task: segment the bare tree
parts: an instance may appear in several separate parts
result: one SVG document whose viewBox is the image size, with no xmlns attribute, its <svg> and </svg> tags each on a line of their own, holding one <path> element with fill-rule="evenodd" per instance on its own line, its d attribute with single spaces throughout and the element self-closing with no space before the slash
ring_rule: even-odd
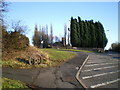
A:
<svg viewBox="0 0 120 90">
<path fill-rule="evenodd" d="M 34 35 L 33 38 L 33 42 L 34 46 L 40 47 L 39 37 L 39 33 L 37 25 L 35 25 Z"/>
<path fill-rule="evenodd" d="M 58 36 L 55 36 L 55 42 L 59 42 L 59 40 Z"/>
<path fill-rule="evenodd" d="M 53 28 L 51 23 L 50 30 L 50 36 L 51 46 L 53 46 Z"/>
<path fill-rule="evenodd" d="M 19 32 L 23 34 L 27 32 L 28 29 L 26 25 L 22 25 L 22 21 L 20 20 L 18 21 L 12 21 L 12 23 L 11 27 L 15 32 Z"/>
<path fill-rule="evenodd" d="M 42 41 L 44 41 L 46 37 L 45 35 L 46 33 L 45 32 L 45 28 L 46 27 L 42 26 Z"/>
<path fill-rule="evenodd" d="M 66 42 L 67 32 L 67 26 L 68 25 L 64 24 L 64 32 L 65 44 L 66 46 Z"/>
<path fill-rule="evenodd" d="M 5 0 L 0 0 L 0 12 L 3 12 L 7 11 L 6 7 L 8 4 L 9 3 L 5 2 Z"/>
<path fill-rule="evenodd" d="M 48 31 L 48 25 L 46 25 L 46 35 L 45 33 L 46 37 L 46 44 L 48 47 L 49 42 L 49 38 Z"/>
<path fill-rule="evenodd" d="M 46 35 L 48 35 L 48 25 L 46 25 Z"/>
<path fill-rule="evenodd" d="M 6 8 L 8 5 L 7 1 L 6 3 L 5 0 L 0 0 L 0 25 L 3 25 L 3 20 L 4 22 L 3 17 L 3 12 L 6 12 L 7 10 L 7 8 Z"/>
<path fill-rule="evenodd" d="M 70 47 L 70 29 L 68 27 L 68 44 Z"/>
</svg>

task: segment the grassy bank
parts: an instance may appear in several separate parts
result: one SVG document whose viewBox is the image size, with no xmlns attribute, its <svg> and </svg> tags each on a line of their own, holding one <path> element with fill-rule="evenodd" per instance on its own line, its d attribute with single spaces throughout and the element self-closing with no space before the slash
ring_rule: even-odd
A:
<svg viewBox="0 0 120 90">
<path fill-rule="evenodd" d="M 77 54 L 73 52 L 61 51 L 60 51 L 56 49 L 39 49 L 42 51 L 48 53 L 48 54 L 50 58 L 51 59 L 47 62 L 49 62 L 48 66 L 55 66 L 61 64 L 61 63 L 66 61 L 76 56 Z"/>
<path fill-rule="evenodd" d="M 18 80 L 14 80 L 7 78 L 3 77 L 2 80 L 2 87 L 3 89 L 7 89 L 12 88 L 10 89 L 15 88 L 13 89 L 21 88 L 25 88 L 30 90 L 31 89 L 27 86 L 26 85 L 26 84 Z"/>
<path fill-rule="evenodd" d="M 94 53 L 96 52 L 94 51 L 81 50 L 71 49 L 59 49 L 65 51 L 70 51 L 81 52 Z"/>
<path fill-rule="evenodd" d="M 23 51 L 12 51 L 9 53 L 7 55 L 5 59 L 5 61 L 3 58 L 2 62 L 0 62 L 0 64 L 2 64 L 3 67 L 7 67 L 18 68 L 26 68 L 39 67 L 43 67 L 41 68 L 45 67 L 49 67 L 56 66 L 62 63 L 63 62 L 64 62 L 76 56 L 76 53 L 72 52 L 62 51 L 60 51 L 56 49 L 42 49 L 34 48 L 29 50 Z M 37 54 L 38 53 L 42 54 L 48 58 L 48 59 L 42 61 L 42 64 L 38 65 L 31 65 L 28 63 L 28 59 L 26 57 L 30 56 L 29 52 L 30 53 L 36 53 L 37 50 Z M 20 61 L 19 59 L 20 57 Z"/>
</svg>

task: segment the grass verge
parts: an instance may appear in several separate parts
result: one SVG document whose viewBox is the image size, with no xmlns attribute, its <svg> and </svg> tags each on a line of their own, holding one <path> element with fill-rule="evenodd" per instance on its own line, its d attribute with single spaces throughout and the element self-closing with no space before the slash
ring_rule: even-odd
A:
<svg viewBox="0 0 120 90">
<path fill-rule="evenodd" d="M 73 52 L 61 51 L 60 51 L 56 49 L 39 49 L 42 51 L 48 53 L 48 54 L 50 58 L 51 59 L 47 62 L 48 64 L 48 66 L 56 66 L 62 63 L 63 62 L 64 62 L 75 57 L 77 54 Z"/>
<path fill-rule="evenodd" d="M 61 49 L 59 50 L 68 51 L 72 51 L 81 52 L 94 53 L 96 52 L 94 51 L 81 50 L 71 49 Z"/>
<path fill-rule="evenodd" d="M 2 88 L 4 89 L 13 88 L 17 89 L 18 88 L 22 88 L 31 89 L 27 86 L 26 85 L 26 84 L 18 80 L 14 80 L 7 78 L 3 77 L 2 80 Z"/>
<path fill-rule="evenodd" d="M 11 52 L 9 55 L 8 53 L 7 60 L 2 60 L 2 62 L 0 62 L 0 66 L 2 64 L 3 67 L 19 68 L 27 68 L 38 67 L 42 68 L 45 67 L 49 67 L 56 66 L 62 63 L 63 62 L 64 62 L 76 56 L 76 53 L 72 52 L 62 51 L 60 51 L 56 49 L 37 49 L 37 51 L 42 53 L 43 54 L 47 57 L 49 57 L 49 60 L 43 60 L 42 64 L 38 65 L 30 65 L 30 64 L 25 62 L 24 60 L 24 62 L 22 61 L 17 60 L 16 58 L 21 58 L 26 57 L 26 51 L 22 52 L 24 51 L 19 52 L 18 50 L 17 54 L 18 53 L 17 55 L 15 51 L 15 53 L 11 55 Z M 35 51 L 33 52 L 33 51 L 30 53 L 34 52 L 32 53 L 37 53 Z M 12 56 L 12 58 L 8 57 L 11 56 Z M 27 59 L 26 60 L 27 62 Z"/>
</svg>

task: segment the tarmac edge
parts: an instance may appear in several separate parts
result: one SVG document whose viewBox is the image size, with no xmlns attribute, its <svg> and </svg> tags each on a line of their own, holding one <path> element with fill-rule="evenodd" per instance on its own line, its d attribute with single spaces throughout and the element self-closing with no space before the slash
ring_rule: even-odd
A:
<svg viewBox="0 0 120 90">
<path fill-rule="evenodd" d="M 83 83 L 79 77 L 81 73 L 82 69 L 88 60 L 89 56 L 89 54 L 87 57 L 78 71 L 76 75 L 76 78 L 78 81 L 83 87 L 83 88 L 87 88 L 87 86 Z"/>
</svg>

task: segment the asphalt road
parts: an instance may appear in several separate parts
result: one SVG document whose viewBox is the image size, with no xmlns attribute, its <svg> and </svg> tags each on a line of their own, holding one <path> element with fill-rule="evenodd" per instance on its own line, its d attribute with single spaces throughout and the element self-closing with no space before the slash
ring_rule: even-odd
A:
<svg viewBox="0 0 120 90">
<path fill-rule="evenodd" d="M 120 70 L 118 67 L 120 62 L 119 61 L 120 56 L 119 58 L 119 56 L 120 54 L 112 52 L 108 52 L 110 53 L 100 54 L 94 54 L 96 53 L 89 54 L 89 58 L 88 60 L 82 69 L 82 71 L 79 77 L 80 77 L 81 80 L 84 85 L 88 88 L 120 88 L 118 84 L 120 84 L 120 80 L 119 76 Z"/>
<path fill-rule="evenodd" d="M 68 61 L 62 65 L 57 67 L 45 68 L 40 68 L 24 69 L 20 69 L 4 68 L 3 66 L 2 70 L 2 74 L 5 78 L 6 77 L 13 79 L 20 80 L 28 84 L 33 88 L 33 87 L 36 88 L 34 87 L 41 88 L 83 88 L 79 82 L 77 81 L 75 77 L 78 70 L 77 71 L 76 67 L 80 67 L 84 61 L 87 56 L 87 54 L 83 53 L 78 53 L 78 55 L 74 58 Z"/>
</svg>

